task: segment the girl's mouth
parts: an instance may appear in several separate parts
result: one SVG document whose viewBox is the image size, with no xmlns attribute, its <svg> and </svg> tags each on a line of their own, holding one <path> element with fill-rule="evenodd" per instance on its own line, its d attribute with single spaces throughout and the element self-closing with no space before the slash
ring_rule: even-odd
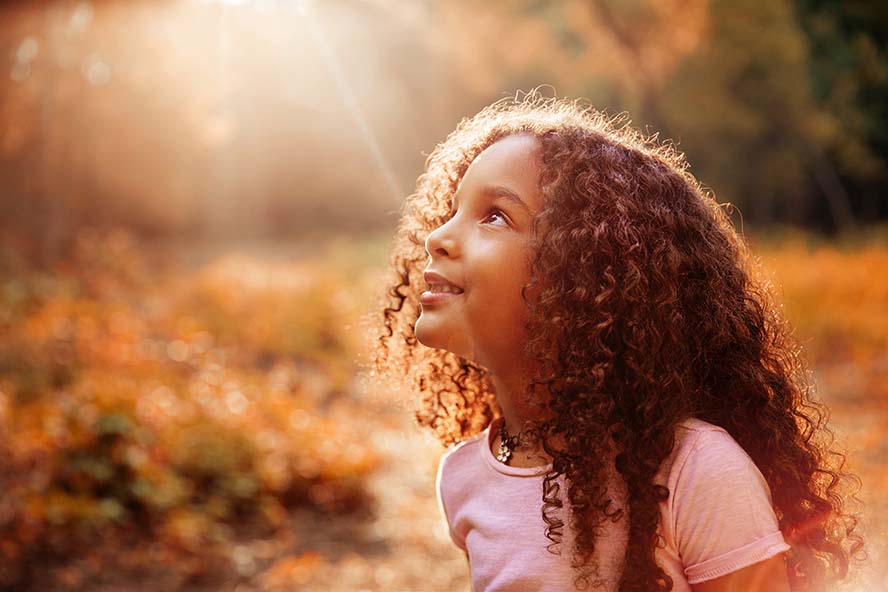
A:
<svg viewBox="0 0 888 592">
<path fill-rule="evenodd" d="M 419 299 L 421 304 L 427 305 L 445 302 L 462 296 L 464 292 L 460 289 L 448 289 L 444 290 L 436 288 L 435 290 L 429 290 L 422 293 Z"/>
</svg>

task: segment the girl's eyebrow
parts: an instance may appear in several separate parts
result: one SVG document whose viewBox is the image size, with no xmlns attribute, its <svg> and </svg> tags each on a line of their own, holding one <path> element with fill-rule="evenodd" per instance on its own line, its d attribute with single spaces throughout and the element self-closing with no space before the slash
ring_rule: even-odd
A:
<svg viewBox="0 0 888 592">
<path fill-rule="evenodd" d="M 502 198 L 514 204 L 524 210 L 530 216 L 532 216 L 530 209 L 524 201 L 513 191 L 505 186 L 495 185 L 489 185 L 481 188 L 480 195 L 493 199 L 498 198 Z M 453 201 L 454 207 L 458 208 L 458 202 L 454 193 Z"/>
</svg>

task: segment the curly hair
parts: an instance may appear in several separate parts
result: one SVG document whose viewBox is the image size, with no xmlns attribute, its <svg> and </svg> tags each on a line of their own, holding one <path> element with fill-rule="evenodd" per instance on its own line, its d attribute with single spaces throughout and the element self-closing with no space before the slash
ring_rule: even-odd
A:
<svg viewBox="0 0 888 592">
<path fill-rule="evenodd" d="M 729 211 L 689 173 L 685 157 L 670 145 L 632 129 L 623 115 L 611 118 L 579 100 L 547 98 L 535 91 L 495 102 L 461 123 L 429 156 L 414 193 L 404 203 L 390 258 L 391 280 L 382 299 L 372 366 L 376 376 L 396 376 L 419 396 L 414 418 L 422 426 L 431 428 L 445 447 L 477 434 L 501 414 L 488 370 L 448 351 L 418 346 L 413 330 L 418 318 L 423 266 L 427 263 L 426 236 L 453 216 L 452 198 L 471 161 L 493 142 L 513 134 L 532 134 L 541 145 L 541 208 L 533 222 L 531 275 L 521 294 L 530 310 L 525 353 L 538 367 L 523 396 L 533 401 L 537 385 L 552 395 L 545 404 L 549 414 L 540 431 L 543 448 L 554 460 L 543 481 L 542 510 L 548 540 L 559 544 L 565 523 L 552 513 L 564 507 L 555 479 L 564 475 L 572 514 L 574 585 L 584 588 L 598 571 L 593 556 L 601 524 L 626 514 L 609 510 L 602 442 L 619 444 L 612 464 L 627 487 L 628 544 L 620 582 L 620 591 L 672 590 L 672 581 L 655 560 L 660 502 L 668 497 L 669 489 L 653 482 L 656 473 L 675 445 L 675 425 L 689 416 L 723 427 L 751 457 L 769 484 L 779 526 L 788 544 L 787 572 L 793 590 L 822 590 L 830 576 L 843 578 L 864 542 L 855 530 L 859 518 L 845 507 L 860 479 L 843 471 L 845 456 L 834 450 L 826 406 L 817 401 L 802 356 L 756 259 L 730 222 Z M 554 446 L 556 433 L 566 446 Z"/>
</svg>

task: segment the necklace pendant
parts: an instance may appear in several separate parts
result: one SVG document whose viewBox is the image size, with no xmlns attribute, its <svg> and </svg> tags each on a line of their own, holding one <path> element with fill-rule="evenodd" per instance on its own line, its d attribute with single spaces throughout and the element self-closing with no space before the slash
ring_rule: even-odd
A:
<svg viewBox="0 0 888 592">
<path fill-rule="evenodd" d="M 508 461 L 512 454 L 511 450 L 503 443 L 501 442 L 497 456 L 497 460 L 504 463 Z"/>
</svg>

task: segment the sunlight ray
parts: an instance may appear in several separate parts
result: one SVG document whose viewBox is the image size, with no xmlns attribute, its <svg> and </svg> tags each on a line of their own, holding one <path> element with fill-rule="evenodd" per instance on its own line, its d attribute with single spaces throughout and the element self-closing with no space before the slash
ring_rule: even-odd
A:
<svg viewBox="0 0 888 592">
<path fill-rule="evenodd" d="M 349 81 L 321 24 L 305 6 L 301 6 L 298 14 L 304 18 L 313 41 L 324 62 L 325 67 L 336 85 L 339 95 L 351 117 L 356 125 L 365 144 L 369 150 L 387 186 L 387 190 L 395 201 L 400 201 L 403 197 L 401 186 L 372 129 L 363 113 L 351 87 Z"/>
</svg>

